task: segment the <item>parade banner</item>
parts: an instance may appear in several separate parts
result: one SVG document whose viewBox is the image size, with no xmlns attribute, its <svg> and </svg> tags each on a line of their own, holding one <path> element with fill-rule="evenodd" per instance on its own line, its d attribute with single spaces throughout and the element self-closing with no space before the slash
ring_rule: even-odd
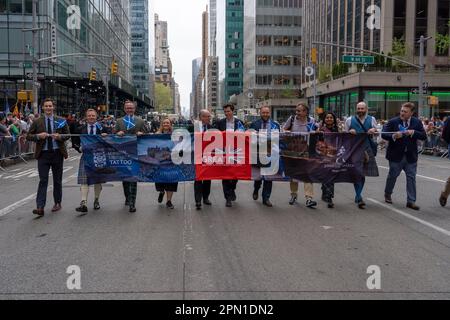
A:
<svg viewBox="0 0 450 320">
<path fill-rule="evenodd" d="M 354 135 L 346 133 L 340 134 L 283 134 L 280 142 L 281 148 L 281 161 L 283 162 L 284 174 L 294 180 L 305 182 L 318 183 L 356 183 L 361 181 L 364 176 L 364 161 L 365 139 L 368 138 L 364 135 Z"/>
<path fill-rule="evenodd" d="M 195 133 L 195 161 L 196 181 L 207 180 L 252 180 L 252 170 L 250 160 L 250 133 L 237 131 L 235 132 L 222 132 L 215 130 L 209 130 L 204 133 Z"/>
<path fill-rule="evenodd" d="M 139 169 L 139 165 L 137 158 L 136 137 L 128 136 L 121 137 L 113 135 L 103 137 L 95 135 L 83 135 L 81 138 L 84 162 L 86 174 L 90 183 L 119 181 L 138 182 L 137 173 Z"/>
<path fill-rule="evenodd" d="M 138 137 L 137 141 L 139 168 L 137 176 L 139 181 L 144 182 L 171 183 L 176 182 L 193 181 L 195 178 L 195 167 L 193 164 L 192 136 L 190 134 L 184 135 L 174 136 L 167 134 L 158 134 L 156 135 L 149 135 Z"/>
<path fill-rule="evenodd" d="M 268 134 L 252 132 L 222 132 L 215 130 L 192 134 L 185 130 L 177 130 L 171 135 L 145 135 L 137 138 L 133 136 L 120 137 L 112 135 L 106 137 L 94 136 L 81 136 L 85 169 L 90 182 L 105 182 L 118 181 L 171 183 L 198 180 L 244 180 L 297 181 L 317 183 L 357 183 L 364 178 L 364 161 L 365 135 L 337 134 L 309 134 L 272 132 Z"/>
</svg>

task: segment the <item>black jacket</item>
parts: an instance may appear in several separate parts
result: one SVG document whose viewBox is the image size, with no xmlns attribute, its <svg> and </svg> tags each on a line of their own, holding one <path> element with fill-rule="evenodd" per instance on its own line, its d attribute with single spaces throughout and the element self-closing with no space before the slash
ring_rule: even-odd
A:
<svg viewBox="0 0 450 320">
<path fill-rule="evenodd" d="M 227 129 L 227 121 L 225 117 L 224 119 L 222 119 L 216 123 L 216 129 L 218 129 L 220 131 L 226 131 Z M 236 132 L 239 128 L 244 129 L 245 127 L 241 120 L 240 120 L 236 118 L 234 120 L 234 129 Z"/>
<path fill-rule="evenodd" d="M 427 138 L 422 122 L 418 119 L 413 116 L 410 121 L 410 125 L 408 130 L 414 130 L 415 132 L 411 138 L 410 136 L 401 138 L 394 141 L 392 133 L 383 133 L 382 136 L 383 139 L 389 141 L 388 147 L 386 153 L 386 159 L 390 161 L 397 162 L 401 162 L 405 153 L 408 163 L 413 163 L 417 162 L 418 158 L 418 148 L 417 141 L 420 140 L 425 141 Z M 400 125 L 402 125 L 402 121 L 399 116 L 395 118 L 390 120 L 384 127 L 383 132 L 399 132 Z"/>
<path fill-rule="evenodd" d="M 450 143 L 450 118 L 447 118 L 446 123 L 445 121 L 444 128 L 442 134 L 442 139 L 446 141 L 449 145 Z"/>
</svg>

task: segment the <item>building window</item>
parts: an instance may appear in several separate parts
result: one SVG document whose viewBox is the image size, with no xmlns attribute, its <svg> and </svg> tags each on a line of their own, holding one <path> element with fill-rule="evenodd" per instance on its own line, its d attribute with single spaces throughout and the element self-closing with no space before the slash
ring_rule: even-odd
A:
<svg viewBox="0 0 450 320">
<path fill-rule="evenodd" d="M 286 56 L 274 56 L 273 59 L 273 65 L 276 66 L 290 66 L 291 64 L 291 62 L 290 57 Z"/>
<path fill-rule="evenodd" d="M 256 38 L 256 42 L 258 46 L 271 46 L 272 44 L 272 40 L 271 36 L 257 36 Z"/>
<path fill-rule="evenodd" d="M 418 0 L 416 0 L 416 30 L 415 35 L 416 39 L 418 39 L 422 36 L 427 36 L 427 31 L 428 31 L 427 27 L 428 21 L 427 22 L 428 14 L 428 1 Z M 416 56 L 420 56 L 420 44 L 416 43 L 415 46 L 415 52 Z M 425 41 L 425 53 L 427 49 L 427 44 Z"/>
<path fill-rule="evenodd" d="M 438 33 L 442 35 L 448 35 L 450 31 L 450 27 L 448 24 L 450 20 L 450 0 L 439 0 L 438 3 L 437 29 Z M 444 50 L 437 48 L 436 49 L 436 55 L 441 56 L 448 56 L 449 50 Z"/>
<path fill-rule="evenodd" d="M 261 66 L 266 66 L 271 65 L 271 56 L 265 55 L 261 55 L 263 56 L 258 56 L 256 57 L 257 61 L 257 64 Z"/>
</svg>

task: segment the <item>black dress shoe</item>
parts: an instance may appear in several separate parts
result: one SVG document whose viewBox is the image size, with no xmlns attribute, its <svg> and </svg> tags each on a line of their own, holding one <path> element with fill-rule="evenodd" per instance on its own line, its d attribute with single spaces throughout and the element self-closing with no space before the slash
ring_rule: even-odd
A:
<svg viewBox="0 0 450 320">
<path fill-rule="evenodd" d="M 364 210 L 366 206 L 366 203 L 362 200 L 357 203 L 359 209 Z"/>
<path fill-rule="evenodd" d="M 163 197 L 164 199 L 165 192 L 160 192 L 158 198 L 158 203 L 162 203 L 163 201 Z"/>
<path fill-rule="evenodd" d="M 88 209 L 86 205 L 85 201 L 83 201 L 80 203 L 80 207 L 76 208 L 75 210 L 78 212 L 87 213 L 88 211 Z"/>
<path fill-rule="evenodd" d="M 268 207 L 273 207 L 272 202 L 271 204 L 270 200 L 265 200 L 264 202 L 263 200 L 263 205 L 264 205 Z"/>
<path fill-rule="evenodd" d="M 420 209 L 420 207 L 413 203 L 407 203 L 407 208 L 409 208 L 413 210 L 419 211 Z"/>
<path fill-rule="evenodd" d="M 99 200 L 97 199 L 95 199 L 94 204 L 94 210 L 99 210 L 100 208 Z"/>
<path fill-rule="evenodd" d="M 40 208 L 36 209 L 35 209 L 31 212 L 33 212 L 33 214 L 43 217 L 41 216 L 44 216 L 44 209 Z"/>
<path fill-rule="evenodd" d="M 210 206 L 212 205 L 211 201 L 207 199 L 203 201 L 204 204 Z"/>
<path fill-rule="evenodd" d="M 58 204 L 55 204 L 51 211 L 53 212 L 57 212 L 61 210 L 62 208 L 61 204 L 60 203 L 56 203 Z"/>
<path fill-rule="evenodd" d="M 447 198 L 445 197 L 444 196 L 442 193 L 439 199 L 440 205 L 443 207 L 445 207 L 447 203 Z"/>
<path fill-rule="evenodd" d="M 237 197 L 235 193 L 231 196 L 231 199 L 230 200 L 234 202 L 237 200 Z"/>
<path fill-rule="evenodd" d="M 198 202 L 197 204 L 196 202 L 196 208 L 197 210 L 201 210 L 202 206 L 202 204 Z"/>
<path fill-rule="evenodd" d="M 166 207 L 170 209 L 174 209 L 174 207 L 171 201 L 167 201 L 166 206 Z"/>
<path fill-rule="evenodd" d="M 333 209 L 334 207 L 334 203 L 332 202 L 328 202 L 328 207 L 329 209 Z"/>
<path fill-rule="evenodd" d="M 230 200 L 226 200 L 226 207 L 232 207 L 232 201 Z"/>
<path fill-rule="evenodd" d="M 391 195 L 389 195 L 385 194 L 385 202 L 389 204 L 393 204 L 393 203 Z"/>
<path fill-rule="evenodd" d="M 135 213 L 137 211 L 134 204 L 130 204 L 129 211 L 131 213 Z"/>
<path fill-rule="evenodd" d="M 259 195 L 258 192 L 259 191 L 254 191 L 253 194 L 253 200 L 256 200 L 254 201 L 258 200 Z"/>
</svg>

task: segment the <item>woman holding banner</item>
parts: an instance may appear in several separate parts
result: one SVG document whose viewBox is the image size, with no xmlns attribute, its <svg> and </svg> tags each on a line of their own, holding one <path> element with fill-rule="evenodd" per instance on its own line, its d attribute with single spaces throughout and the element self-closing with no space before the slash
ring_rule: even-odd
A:
<svg viewBox="0 0 450 320">
<path fill-rule="evenodd" d="M 167 198 L 166 207 L 170 209 L 174 209 L 174 207 L 171 200 L 174 192 L 177 192 L 178 184 L 179 183 L 155 183 L 156 190 L 159 192 L 158 203 L 162 203 L 164 198 L 164 196 L 167 192 Z M 171 135 L 173 131 L 173 125 L 170 119 L 167 118 L 162 121 L 159 129 L 156 134 L 167 134 Z"/>
<path fill-rule="evenodd" d="M 318 131 L 325 134 L 330 134 L 339 133 L 339 129 L 336 115 L 331 112 L 327 112 L 324 117 L 324 119 Z M 328 204 L 328 208 L 334 208 L 333 197 L 334 199 L 334 183 L 324 183 L 321 188 L 322 190 L 322 200 Z M 322 136 L 319 143 L 325 141 L 324 137 Z"/>
</svg>

